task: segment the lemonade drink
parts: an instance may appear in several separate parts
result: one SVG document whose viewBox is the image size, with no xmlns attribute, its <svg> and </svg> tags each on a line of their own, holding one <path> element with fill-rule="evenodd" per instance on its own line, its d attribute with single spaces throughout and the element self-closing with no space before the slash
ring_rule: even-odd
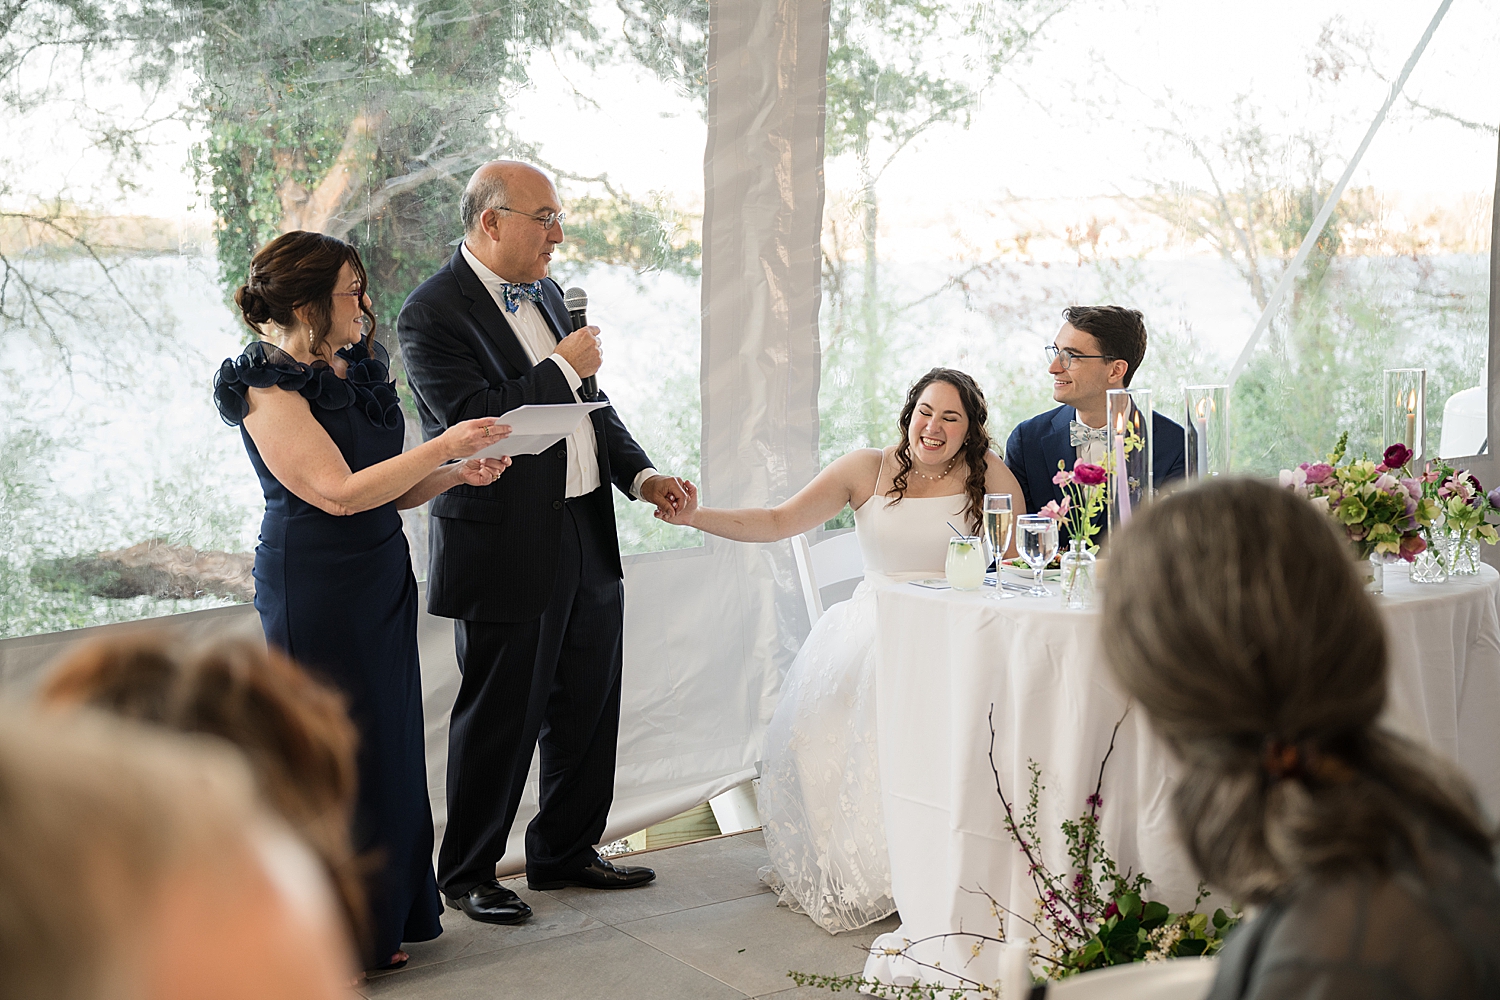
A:
<svg viewBox="0 0 1500 1000">
<path fill-rule="evenodd" d="M 979 589 L 983 584 L 986 567 L 986 562 L 980 538 L 976 536 L 958 536 L 950 539 L 945 568 L 947 581 L 953 590 L 970 591 Z"/>
</svg>

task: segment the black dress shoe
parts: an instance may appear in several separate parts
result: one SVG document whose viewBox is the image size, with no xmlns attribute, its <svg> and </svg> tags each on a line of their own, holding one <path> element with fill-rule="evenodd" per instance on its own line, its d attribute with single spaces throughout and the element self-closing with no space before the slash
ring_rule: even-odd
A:
<svg viewBox="0 0 1500 1000">
<path fill-rule="evenodd" d="M 527 920 L 532 914 L 532 910 L 515 892 L 500 885 L 497 880 L 492 879 L 479 885 L 457 899 L 445 897 L 448 906 L 466 913 L 472 919 L 483 922 L 499 924 L 514 924 Z"/>
<path fill-rule="evenodd" d="M 552 890 L 568 887 L 578 887 L 603 890 L 632 888 L 648 883 L 656 878 L 654 870 L 646 867 L 615 866 L 603 858 L 597 858 L 582 869 L 566 875 L 555 875 L 548 873 L 531 874 L 528 870 L 528 888 L 535 890 Z"/>
</svg>

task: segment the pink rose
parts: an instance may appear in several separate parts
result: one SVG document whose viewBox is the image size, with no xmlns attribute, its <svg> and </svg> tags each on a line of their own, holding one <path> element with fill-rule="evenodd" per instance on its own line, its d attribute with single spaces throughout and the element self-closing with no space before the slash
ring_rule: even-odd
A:
<svg viewBox="0 0 1500 1000">
<path fill-rule="evenodd" d="M 1325 481 L 1333 475 L 1333 467 L 1326 463 L 1315 463 L 1307 466 L 1305 470 L 1306 476 L 1307 483 L 1321 483 Z"/>
<path fill-rule="evenodd" d="M 1080 463 L 1073 469 L 1073 477 L 1075 481 L 1084 486 L 1095 486 L 1103 484 L 1106 480 L 1107 473 L 1103 467 L 1089 463 Z"/>
</svg>

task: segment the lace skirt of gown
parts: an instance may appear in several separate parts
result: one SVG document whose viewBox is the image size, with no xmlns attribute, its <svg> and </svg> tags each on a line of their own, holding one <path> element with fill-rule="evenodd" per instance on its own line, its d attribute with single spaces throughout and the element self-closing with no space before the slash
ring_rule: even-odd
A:
<svg viewBox="0 0 1500 1000">
<path fill-rule="evenodd" d="M 884 827 L 876 741 L 875 641 L 875 589 L 863 581 L 851 599 L 831 607 L 814 626 L 787 675 L 782 695 L 767 731 L 758 800 L 771 865 L 760 874 L 792 911 L 806 914 L 830 934 L 860 928 L 895 912 Z"/>
</svg>

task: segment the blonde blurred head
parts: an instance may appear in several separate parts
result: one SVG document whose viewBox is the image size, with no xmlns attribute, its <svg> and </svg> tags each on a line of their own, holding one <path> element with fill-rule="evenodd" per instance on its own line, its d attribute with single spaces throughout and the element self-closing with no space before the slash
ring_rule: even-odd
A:
<svg viewBox="0 0 1500 1000">
<path fill-rule="evenodd" d="M 225 1000 L 272 995 L 311 999 L 337 996 L 351 966 L 351 952 L 316 863 L 290 834 L 256 805 L 252 782 L 237 756 L 216 742 L 150 731 L 90 712 L 37 717 L 0 705 L 0 960 L 6 997 L 16 1000 L 70 1000 L 103 997 L 150 997 L 154 1000 Z M 298 892 L 288 892 L 289 871 L 301 867 L 304 880 Z"/>
</svg>

